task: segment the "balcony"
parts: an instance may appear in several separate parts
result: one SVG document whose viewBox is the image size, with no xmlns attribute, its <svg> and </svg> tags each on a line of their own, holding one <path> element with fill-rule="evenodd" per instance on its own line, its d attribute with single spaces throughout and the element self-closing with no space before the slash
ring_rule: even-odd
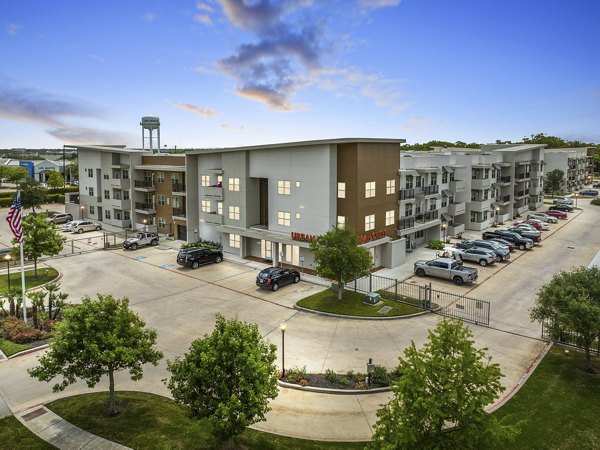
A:
<svg viewBox="0 0 600 450">
<path fill-rule="evenodd" d="M 462 202 L 458 203 L 448 204 L 448 213 L 452 215 L 452 216 L 456 216 L 462 214 L 464 214 L 466 210 L 466 203 Z"/>
<path fill-rule="evenodd" d="M 221 187 L 213 186 L 203 187 L 204 191 L 204 198 L 209 199 L 211 199 L 221 201 L 223 200 L 223 188 Z"/>
<path fill-rule="evenodd" d="M 129 189 L 130 187 L 130 179 L 125 179 L 111 178 L 110 183 L 111 187 L 118 189 Z"/>
<path fill-rule="evenodd" d="M 412 189 L 401 189 L 400 192 L 400 202 L 410 200 L 414 200 L 415 198 L 415 190 L 411 188 Z"/>
<path fill-rule="evenodd" d="M 209 212 L 202 212 L 201 214 L 201 218 L 205 223 L 212 224 L 222 225 L 223 223 L 223 215 L 213 212 L 207 213 Z"/>
<path fill-rule="evenodd" d="M 129 210 L 131 207 L 131 200 L 129 199 L 124 200 L 120 199 L 116 199 L 114 198 L 109 201 L 110 208 L 111 207 L 120 210 Z"/>
<path fill-rule="evenodd" d="M 175 195 L 186 195 L 186 185 L 183 183 L 172 183 L 171 188 L 172 194 Z"/>
<path fill-rule="evenodd" d="M 487 211 L 491 209 L 491 200 L 489 199 L 479 199 L 475 200 L 471 200 L 470 207 L 471 211 L 482 212 Z"/>
<path fill-rule="evenodd" d="M 437 210 L 432 210 L 434 211 L 429 211 L 421 214 L 417 214 L 415 218 L 415 222 L 423 224 L 429 222 L 436 220 L 439 218 L 439 214 Z"/>
<path fill-rule="evenodd" d="M 498 205 L 506 205 L 511 203 L 511 199 L 510 195 L 504 195 L 506 196 L 498 197 L 495 203 Z"/>
<path fill-rule="evenodd" d="M 141 180 L 135 180 L 134 183 L 134 187 L 136 191 L 149 192 L 154 192 L 155 190 L 154 182 L 153 181 Z"/>
<path fill-rule="evenodd" d="M 135 202 L 135 208 L 136 212 L 143 214 L 154 214 L 157 212 L 153 203 L 149 203 Z"/>
<path fill-rule="evenodd" d="M 530 186 L 529 191 L 528 191 L 530 195 L 535 195 L 539 194 L 543 192 L 543 190 L 542 186 Z"/>
<path fill-rule="evenodd" d="M 466 190 L 466 185 L 465 181 L 461 180 L 454 180 L 449 182 L 449 190 L 454 193 L 462 192 Z"/>
<path fill-rule="evenodd" d="M 417 188 L 415 189 L 415 193 L 416 197 L 422 199 L 435 196 L 439 196 L 439 185 L 429 185 L 431 186 L 426 186 L 421 188 Z"/>
<path fill-rule="evenodd" d="M 113 219 L 112 224 L 118 227 L 123 228 L 130 228 L 131 226 L 131 220 L 121 220 Z"/>
<path fill-rule="evenodd" d="M 492 182 L 491 178 L 480 178 L 476 179 L 472 179 L 471 182 L 471 188 L 473 189 L 480 190 L 487 189 L 491 187 Z"/>
<path fill-rule="evenodd" d="M 511 181 L 511 177 L 509 176 L 505 176 L 498 178 L 498 179 L 496 183 L 502 186 L 506 186 L 510 185 Z"/>
<path fill-rule="evenodd" d="M 514 194 L 514 198 L 515 200 L 519 200 L 523 198 L 527 195 L 528 195 L 528 191 L 523 190 L 521 191 L 516 191 Z"/>
<path fill-rule="evenodd" d="M 465 231 L 465 225 L 463 224 L 455 224 L 447 227 L 447 234 L 448 236 L 457 235 L 455 234 L 461 233 Z"/>
<path fill-rule="evenodd" d="M 172 210 L 172 214 L 173 218 L 184 220 L 186 219 L 186 210 L 183 208 L 173 208 Z"/>
<path fill-rule="evenodd" d="M 518 182 L 525 181 L 523 180 L 528 180 L 530 177 L 530 172 L 524 172 L 526 173 L 521 173 L 515 174 L 515 180 Z"/>
</svg>

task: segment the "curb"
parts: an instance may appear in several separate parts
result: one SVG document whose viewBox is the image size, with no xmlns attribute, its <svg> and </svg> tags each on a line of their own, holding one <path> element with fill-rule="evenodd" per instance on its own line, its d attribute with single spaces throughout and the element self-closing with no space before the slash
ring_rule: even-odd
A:
<svg viewBox="0 0 600 450">
<path fill-rule="evenodd" d="M 37 352 L 37 351 L 47 349 L 49 346 L 49 344 L 43 344 L 43 345 L 30 348 L 14 354 L 7 358 L 9 360 L 32 353 Z"/>
<path fill-rule="evenodd" d="M 298 390 L 308 392 L 327 394 L 338 395 L 364 395 L 381 393 L 386 392 L 390 392 L 390 387 L 383 387 L 370 389 L 366 390 L 350 389 L 345 390 L 343 389 L 321 388 L 309 386 L 302 386 L 297 384 L 284 382 L 279 380 L 278 379 L 277 383 L 279 387 Z"/>
<path fill-rule="evenodd" d="M 293 308 L 307 313 L 310 313 L 330 317 L 359 320 L 399 320 L 417 317 L 422 315 L 429 314 L 434 311 L 424 311 L 407 315 L 388 317 L 379 317 L 373 316 L 369 317 L 359 316 L 354 316 L 331 313 L 313 310 L 298 306 L 297 304 L 294 304 Z"/>
</svg>

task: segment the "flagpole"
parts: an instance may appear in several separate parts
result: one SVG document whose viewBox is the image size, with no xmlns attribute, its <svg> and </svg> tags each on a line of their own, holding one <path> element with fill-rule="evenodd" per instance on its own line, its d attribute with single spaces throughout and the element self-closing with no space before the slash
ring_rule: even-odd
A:
<svg viewBox="0 0 600 450">
<path fill-rule="evenodd" d="M 21 274 L 22 296 L 22 302 L 24 322 L 27 323 L 27 300 L 25 286 L 25 280 L 24 261 L 23 240 L 21 240 L 20 245 L 20 250 L 21 270 Z"/>
</svg>

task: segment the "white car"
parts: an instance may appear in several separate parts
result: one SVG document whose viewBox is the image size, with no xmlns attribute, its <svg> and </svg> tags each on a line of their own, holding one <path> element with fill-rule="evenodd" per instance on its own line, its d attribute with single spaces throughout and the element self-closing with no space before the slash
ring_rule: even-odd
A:
<svg viewBox="0 0 600 450">
<path fill-rule="evenodd" d="M 574 202 L 573 201 L 571 198 L 565 197 L 558 197 L 554 199 L 554 204 L 566 204 L 570 206 L 572 206 Z"/>
<path fill-rule="evenodd" d="M 549 223 L 558 223 L 558 218 L 556 217 L 551 216 L 542 212 L 534 212 L 527 215 L 528 219 L 535 219 Z"/>
<path fill-rule="evenodd" d="M 102 229 L 102 225 L 98 223 L 90 221 L 81 221 L 71 228 L 71 232 L 80 234 L 87 231 L 99 231 Z"/>
<path fill-rule="evenodd" d="M 73 227 L 78 224 L 84 221 L 81 220 L 75 220 L 67 222 L 61 226 L 61 231 L 66 232 L 71 232 Z"/>
</svg>

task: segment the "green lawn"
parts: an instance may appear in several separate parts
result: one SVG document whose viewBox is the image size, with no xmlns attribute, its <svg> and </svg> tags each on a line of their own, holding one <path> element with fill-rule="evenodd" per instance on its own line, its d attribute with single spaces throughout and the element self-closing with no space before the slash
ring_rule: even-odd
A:
<svg viewBox="0 0 600 450">
<path fill-rule="evenodd" d="M 38 267 L 38 273 L 36 277 L 34 274 L 34 270 L 25 270 L 25 278 L 26 290 L 49 282 L 57 278 L 58 272 L 55 268 Z M 21 279 L 20 268 L 17 266 L 11 266 L 10 277 L 11 290 L 20 293 L 21 291 Z M 8 279 L 7 275 L 2 275 L 0 278 L 0 293 L 5 293 L 8 289 Z"/>
<path fill-rule="evenodd" d="M 19 352 L 32 348 L 32 344 L 20 344 L 14 343 L 8 340 L 0 338 L 0 350 L 8 357 L 9 357 Z"/>
<path fill-rule="evenodd" d="M 493 414 L 507 423 L 519 425 L 521 432 L 516 441 L 505 447 L 509 449 L 600 449 L 600 374 L 592 375 L 585 372 L 585 359 L 583 353 L 572 350 L 566 355 L 563 347 L 554 346 L 519 392 L 505 405 Z M 594 360 L 596 370 L 600 372 L 600 362 L 596 356 Z"/>
<path fill-rule="evenodd" d="M 226 447 L 212 435 L 211 427 L 207 420 L 198 421 L 189 417 L 185 409 L 167 398 L 149 394 L 130 392 L 117 392 L 117 407 L 120 412 L 118 416 L 111 418 L 105 415 L 108 405 L 108 393 L 95 393 L 71 397 L 52 402 L 46 406 L 60 416 L 81 428 L 110 440 L 133 448 L 172 449 L 221 449 Z M 312 441 L 289 438 L 247 429 L 239 439 L 235 447 L 239 449 L 258 449 L 263 450 L 276 449 L 363 449 L 364 443 L 335 443 Z"/>
<path fill-rule="evenodd" d="M 0 449 L 19 449 L 36 450 L 40 449 L 44 450 L 51 449 L 55 449 L 55 447 L 47 443 L 39 438 L 24 426 L 13 416 L 10 416 L 0 419 Z"/>
<path fill-rule="evenodd" d="M 384 305 L 374 306 L 363 303 L 364 298 L 364 294 L 348 290 L 344 290 L 343 301 L 338 301 L 336 293 L 329 289 L 309 296 L 297 302 L 297 306 L 317 311 L 354 316 L 373 317 L 388 317 L 401 316 L 420 312 L 424 311 L 421 308 L 415 307 L 384 298 L 381 299 Z M 385 314 L 380 314 L 378 311 L 385 305 L 393 308 Z"/>
</svg>

